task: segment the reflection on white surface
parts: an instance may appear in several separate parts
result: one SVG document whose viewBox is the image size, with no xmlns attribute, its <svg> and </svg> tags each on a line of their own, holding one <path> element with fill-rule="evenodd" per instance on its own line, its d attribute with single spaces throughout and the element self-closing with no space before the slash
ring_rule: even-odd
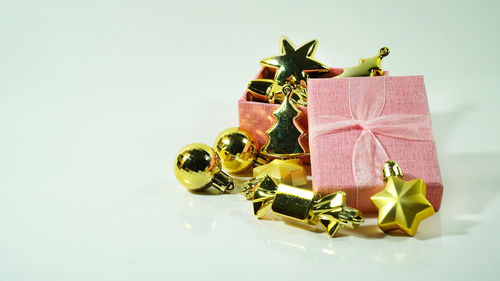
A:
<svg viewBox="0 0 500 281">
<path fill-rule="evenodd" d="M 296 248 L 303 251 L 306 251 L 306 247 L 304 245 L 300 245 L 285 241 L 278 240 L 274 241 L 267 240 L 272 243 L 278 243 L 288 247 L 291 247 Z"/>
<path fill-rule="evenodd" d="M 328 255 L 334 255 L 335 253 L 335 251 L 331 249 L 322 248 L 324 249 L 322 250 L 323 252 L 324 253 Z"/>
<path fill-rule="evenodd" d="M 257 232 L 257 238 L 271 246 L 267 249 L 273 249 L 285 255 L 291 254 L 295 255 L 299 254 L 305 259 L 317 259 L 322 256 L 321 261 L 325 262 L 330 258 L 348 263 L 360 261 L 364 264 L 377 263 L 384 263 L 389 264 L 394 263 L 411 265 L 412 263 L 429 264 L 441 246 L 439 242 L 433 244 L 424 242 L 431 237 L 423 237 L 422 233 L 429 232 L 436 236 L 440 231 L 440 217 L 436 216 L 432 222 L 422 223 L 419 233 L 412 238 L 400 233 L 384 234 L 378 227 L 376 218 L 368 218 L 365 224 L 361 226 L 356 230 L 341 229 L 335 238 L 331 238 L 319 228 L 309 231 L 303 228 L 286 224 L 281 221 L 261 221 L 262 223 L 254 226 Z M 367 248 L 363 250 L 362 244 L 366 244 Z"/>
<path fill-rule="evenodd" d="M 438 264 L 448 263 L 454 260 L 459 261 L 468 246 L 459 241 L 471 235 L 481 237 L 476 243 L 496 245 L 489 234 L 496 227 L 483 220 L 485 211 L 489 213 L 498 208 L 498 192 L 494 187 L 494 180 L 480 176 L 477 171 L 493 172 L 500 159 L 498 155 L 483 156 L 463 155 L 445 156 L 440 157 L 444 175 L 451 174 L 458 175 L 451 178 L 445 177 L 445 196 L 442 209 L 433 216 L 421 222 L 418 233 L 412 238 L 397 232 L 384 233 L 377 227 L 377 217 L 368 215 L 365 223 L 356 230 L 342 228 L 332 240 L 320 226 L 295 224 L 278 216 L 267 216 L 262 220 L 255 219 L 252 210 L 252 204 L 239 194 L 217 195 L 201 195 L 187 192 L 180 187 L 169 190 L 170 196 L 176 197 L 175 211 L 178 215 L 179 223 L 190 235 L 180 232 L 175 235 L 180 239 L 187 239 L 193 243 L 189 248 L 202 247 L 206 258 L 221 257 L 226 255 L 243 257 L 236 253 L 246 253 L 242 261 L 251 262 L 256 258 L 263 263 L 285 266 L 290 263 L 313 263 L 318 266 L 340 265 L 348 269 L 353 264 L 361 264 L 368 270 L 376 272 L 380 269 L 389 270 L 395 274 L 418 276 L 422 273 L 422 268 L 433 268 L 439 270 Z M 485 188 L 471 192 L 469 181 L 465 177 L 473 179 L 476 184 Z M 383 273 L 373 273 L 375 279 L 383 278 Z M 296 275 L 301 276 L 300 271 L 294 270 Z M 188 230 L 184 224 L 188 224 L 192 227 Z M 454 194 L 448 198 L 446 194 Z"/>
</svg>

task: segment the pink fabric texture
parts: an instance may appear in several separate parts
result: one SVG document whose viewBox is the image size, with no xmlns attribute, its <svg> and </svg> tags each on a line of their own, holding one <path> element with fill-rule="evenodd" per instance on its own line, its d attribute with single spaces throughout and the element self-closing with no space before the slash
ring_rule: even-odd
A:
<svg viewBox="0 0 500 281">
<path fill-rule="evenodd" d="M 310 81 L 308 107 L 313 190 L 322 194 L 326 194 L 340 190 L 346 191 L 348 204 L 365 212 L 376 212 L 376 208 L 371 202 L 369 198 L 384 187 L 380 168 L 387 159 L 392 159 L 399 163 L 405 175 L 405 180 L 421 178 L 427 183 L 427 197 L 437 211 L 440 207 L 443 189 L 431 125 L 424 84 L 422 76 L 388 77 L 378 77 L 347 78 L 339 79 L 318 79 Z"/>
</svg>

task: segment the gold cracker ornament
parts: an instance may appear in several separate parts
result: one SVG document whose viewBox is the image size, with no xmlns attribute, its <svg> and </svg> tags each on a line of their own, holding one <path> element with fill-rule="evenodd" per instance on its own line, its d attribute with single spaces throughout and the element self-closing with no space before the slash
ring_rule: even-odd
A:
<svg viewBox="0 0 500 281">
<path fill-rule="evenodd" d="M 294 186 L 299 186 L 307 184 L 307 174 L 305 168 L 304 168 L 300 159 L 292 159 L 284 160 L 276 159 L 267 164 L 256 167 L 253 170 L 253 178 L 243 184 L 241 192 L 249 201 L 252 197 L 256 187 L 265 176 L 269 176 L 278 183 L 281 183 Z"/>
<path fill-rule="evenodd" d="M 311 224 L 321 224 L 330 237 L 334 236 L 340 227 L 357 228 L 364 220 L 360 211 L 346 206 L 346 196 L 344 192 L 336 192 L 323 197 L 318 194 L 311 191 L 283 184 L 277 184 L 270 176 L 265 176 L 256 185 L 253 194 L 253 204 L 255 216 L 260 219 L 265 216 L 268 212 L 272 211 L 276 214 L 295 220 Z"/>
<path fill-rule="evenodd" d="M 402 180 L 403 174 L 398 164 L 389 159 L 384 165 L 382 169 L 383 173 L 383 178 L 386 183 L 385 189 L 371 197 L 371 200 L 377 208 L 379 212 L 378 219 L 378 225 L 384 232 L 399 229 L 411 236 L 416 234 L 419 224 L 423 220 L 433 215 L 435 211 L 433 207 L 426 198 L 426 185 L 422 179 L 416 179 L 408 181 Z"/>
</svg>

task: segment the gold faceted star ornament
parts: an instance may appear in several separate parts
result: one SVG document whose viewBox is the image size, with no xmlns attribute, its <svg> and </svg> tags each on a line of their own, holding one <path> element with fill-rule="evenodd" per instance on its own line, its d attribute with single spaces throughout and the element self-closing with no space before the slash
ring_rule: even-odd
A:
<svg viewBox="0 0 500 281">
<path fill-rule="evenodd" d="M 402 180 L 403 175 L 398 165 L 389 159 L 383 167 L 384 178 L 387 182 L 384 190 L 372 196 L 371 200 L 377 208 L 379 212 L 378 219 L 378 225 L 384 232 L 399 229 L 411 236 L 415 236 L 420 222 L 436 213 L 433 207 L 426 198 L 426 183 L 421 179 L 416 179 L 408 181 Z"/>
<path fill-rule="evenodd" d="M 296 78 L 298 84 L 307 83 L 307 73 L 316 72 L 329 72 L 329 67 L 313 59 L 318 45 L 318 40 L 315 39 L 308 42 L 298 48 L 285 36 L 281 36 L 280 40 L 281 44 L 280 49 L 282 54 L 280 55 L 261 60 L 260 64 L 265 67 L 276 68 L 276 72 L 275 79 L 278 83 L 283 84 L 292 76 Z"/>
</svg>

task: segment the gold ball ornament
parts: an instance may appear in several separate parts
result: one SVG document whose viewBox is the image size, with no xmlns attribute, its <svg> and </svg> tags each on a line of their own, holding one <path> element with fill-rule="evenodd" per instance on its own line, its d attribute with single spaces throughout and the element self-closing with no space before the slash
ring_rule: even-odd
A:
<svg viewBox="0 0 500 281">
<path fill-rule="evenodd" d="M 215 151 L 208 145 L 200 143 L 193 143 L 182 148 L 177 155 L 174 165 L 174 172 L 179 182 L 188 189 L 192 191 L 202 191 L 211 186 L 216 187 L 220 192 L 225 192 L 234 188 L 233 180 L 221 170 L 221 166 L 219 157 Z"/>
<path fill-rule="evenodd" d="M 257 158 L 259 153 L 259 149 L 258 144 L 254 136 L 246 130 L 236 127 L 232 127 L 221 132 L 217 137 L 214 144 L 214 148 L 221 160 L 222 166 L 228 173 L 239 173 L 244 171 L 251 167 Z"/>
</svg>

